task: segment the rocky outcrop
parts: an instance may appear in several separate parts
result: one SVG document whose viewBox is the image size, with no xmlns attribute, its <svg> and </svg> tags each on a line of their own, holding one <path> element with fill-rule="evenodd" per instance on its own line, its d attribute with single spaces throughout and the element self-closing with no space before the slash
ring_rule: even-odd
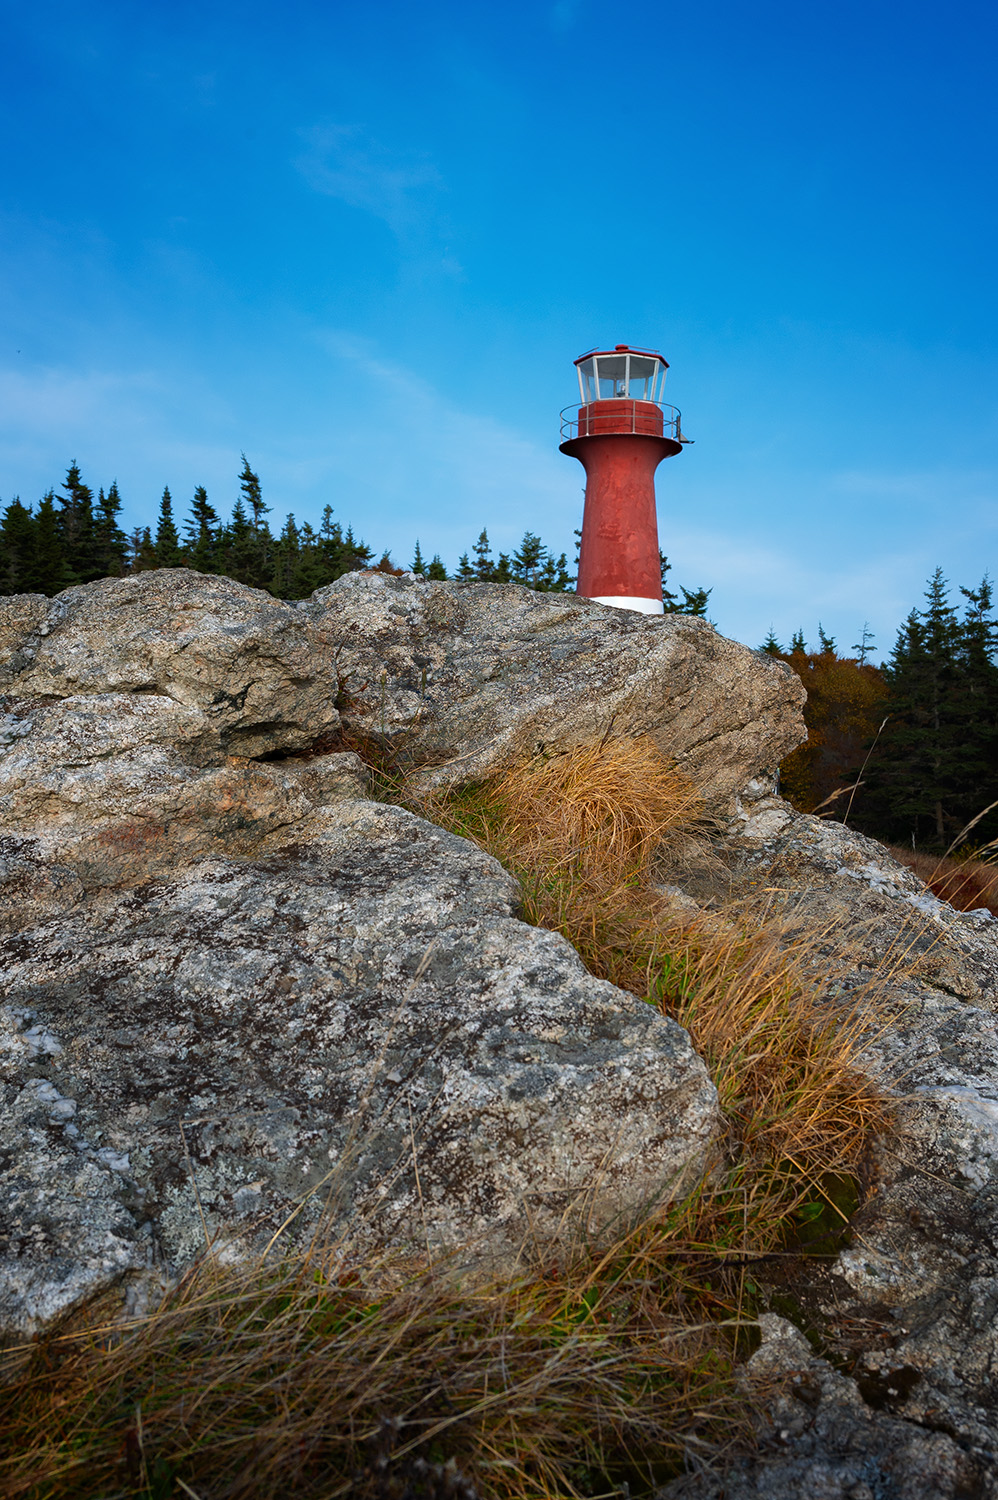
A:
<svg viewBox="0 0 998 1500">
<path fill-rule="evenodd" d="M 174 570 L 0 603 L 0 1162 L 0 1327 L 18 1339 L 100 1289 L 121 1286 L 133 1304 L 211 1245 L 227 1255 L 320 1236 L 441 1254 L 512 1257 L 523 1239 L 567 1220 L 602 1228 L 682 1189 L 703 1168 L 717 1123 L 715 1094 L 685 1032 L 630 996 L 591 977 L 563 939 L 517 920 L 515 883 L 488 855 L 401 808 L 373 801 L 364 767 L 336 735 L 379 747 L 423 786 L 474 781 L 519 759 L 611 734 L 650 734 L 733 823 L 709 862 L 677 872 L 673 898 L 687 915 L 711 907 L 711 883 L 764 898 L 808 943 L 829 983 L 828 1017 L 861 1011 L 864 1067 L 895 1099 L 898 1133 L 877 1147 L 866 1201 L 835 1258 L 798 1269 L 796 1324 L 769 1313 L 743 1379 L 765 1410 L 758 1451 L 720 1477 L 698 1471 L 662 1491 L 674 1500 L 820 1495 L 891 1500 L 998 1495 L 998 925 L 987 912 L 955 913 L 872 841 L 771 797 L 773 767 L 801 736 L 799 683 L 787 670 L 689 618 L 647 619 L 573 598 L 503 587 L 354 574 L 296 606 L 229 582 Z"/>
<path fill-rule="evenodd" d="M 864 1020 L 863 1066 L 893 1098 L 897 1132 L 876 1147 L 867 1199 L 852 1224 L 848 1243 L 830 1262 L 807 1267 L 794 1288 L 801 1323 L 828 1358 L 819 1360 L 801 1335 L 779 1317 L 763 1323 L 766 1342 L 746 1370 L 753 1389 L 776 1379 L 759 1455 L 718 1479 L 706 1475 L 667 1486 L 669 1500 L 709 1500 L 812 1495 L 942 1500 L 998 1495 L 998 1145 L 998 923 L 986 909 L 962 914 L 939 900 L 879 844 L 840 825 L 796 812 L 780 799 L 764 797 L 742 807 L 727 853 L 741 889 L 765 888 L 771 906 L 781 907 L 790 933 L 804 934 L 830 974 L 829 1013 L 857 1005 Z"/>
<path fill-rule="evenodd" d="M 337 663 L 344 721 L 358 733 L 387 741 L 396 759 L 413 768 L 422 785 L 443 785 L 478 780 L 516 760 L 612 734 L 624 738 L 648 734 L 716 807 L 724 807 L 755 776 L 771 783 L 780 760 L 806 736 L 800 713 L 805 691 L 787 666 L 719 635 L 706 621 L 686 616 L 652 617 L 600 605 L 568 594 L 538 593 L 516 586 L 438 584 L 408 575 L 350 574 L 318 592 L 300 608 Z"/>
<path fill-rule="evenodd" d="M 818 1356 L 791 1322 L 770 1313 L 760 1317 L 762 1346 L 746 1363 L 743 1379 L 746 1395 L 765 1410 L 758 1455 L 725 1468 L 723 1475 L 702 1474 L 669 1486 L 662 1494 L 672 1500 L 951 1500 L 992 1493 L 982 1487 L 982 1464 L 949 1434 L 893 1417 L 827 1361 Z M 882 1385 L 885 1396 L 892 1387 L 889 1380 Z"/>
<path fill-rule="evenodd" d="M 205 1237 L 262 1248 L 293 1214 L 293 1241 L 323 1233 L 435 1251 L 461 1246 L 508 1255 L 531 1225 L 544 1233 L 566 1212 L 603 1223 L 679 1186 L 699 1166 L 715 1125 L 714 1091 L 684 1032 L 639 1002 L 590 976 L 564 939 L 515 920 L 515 883 L 487 855 L 396 807 L 345 797 L 310 812 L 292 831 L 266 837 L 252 858 L 213 856 L 138 889 L 83 895 L 60 915 L 7 939 L 0 956 L 4 969 L 5 1148 L 12 1156 L 0 1219 L 8 1225 L 2 1308 L 8 1326 L 24 1330 L 100 1285 L 150 1265 L 182 1266 L 204 1249 Z M 277 802 L 286 804 L 289 776 L 275 772 Z M 27 863 L 36 851 L 23 839 L 18 852 Z"/>
<path fill-rule="evenodd" d="M 516 883 L 486 854 L 402 809 L 373 801 L 356 755 L 322 749 L 335 722 L 336 649 L 307 613 L 224 581 L 175 572 L 72 589 L 56 600 L 4 600 L 7 688 L 0 724 L 0 1075 L 3 1087 L 0 1322 L 17 1339 L 100 1289 L 119 1284 L 134 1299 L 212 1245 L 229 1253 L 349 1233 L 354 1242 L 509 1258 L 524 1238 L 568 1221 L 600 1229 L 678 1191 L 702 1169 L 717 1123 L 715 1092 L 684 1031 L 639 1001 L 590 976 L 564 939 L 516 920 Z M 636 675 L 629 684 L 632 726 L 651 722 Z M 495 764 L 521 744 L 510 734 Z"/>
<path fill-rule="evenodd" d="M 436 583 L 412 575 L 350 574 L 296 606 L 236 583 L 180 570 L 163 570 L 71 588 L 50 601 L 35 595 L 0 600 L 0 689 L 16 697 L 75 697 L 109 693 L 154 694 L 202 712 L 225 753 L 254 758 L 297 751 L 331 736 L 343 721 L 353 734 L 380 744 L 427 785 L 473 781 L 542 749 L 551 752 L 610 733 L 625 738 L 648 733 L 714 804 L 723 808 L 755 776 L 771 783 L 780 759 L 804 738 L 801 683 L 786 665 L 722 637 L 706 621 L 684 616 L 648 617 L 563 594 L 542 594 L 514 585 Z"/>
</svg>

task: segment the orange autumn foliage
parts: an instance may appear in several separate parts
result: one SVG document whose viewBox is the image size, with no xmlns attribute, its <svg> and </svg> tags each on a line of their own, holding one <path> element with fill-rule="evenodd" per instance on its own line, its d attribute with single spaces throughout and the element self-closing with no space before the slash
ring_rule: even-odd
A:
<svg viewBox="0 0 998 1500">
<path fill-rule="evenodd" d="M 781 764 L 781 793 L 800 811 L 812 811 L 838 790 L 856 782 L 867 750 L 885 715 L 886 683 L 880 670 L 872 665 L 860 665 L 857 659 L 840 657 L 830 650 L 814 653 L 797 650 L 781 655 L 803 681 L 808 695 L 803 715 L 808 728 L 808 741 L 790 754 Z M 843 816 L 848 796 L 826 804 L 830 816 Z"/>
</svg>

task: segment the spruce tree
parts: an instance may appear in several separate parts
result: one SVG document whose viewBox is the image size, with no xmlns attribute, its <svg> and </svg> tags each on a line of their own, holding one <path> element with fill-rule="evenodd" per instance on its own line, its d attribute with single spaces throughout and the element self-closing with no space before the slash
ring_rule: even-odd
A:
<svg viewBox="0 0 998 1500">
<path fill-rule="evenodd" d="M 539 591 L 552 592 L 563 592 L 568 590 L 572 581 L 568 573 L 566 556 L 563 552 L 556 560 L 545 547 L 542 566 L 532 586 Z"/>
<path fill-rule="evenodd" d="M 762 645 L 759 649 L 766 654 L 775 657 L 782 657 L 783 653 L 782 647 L 775 635 L 772 624 L 767 635 Z"/>
<path fill-rule="evenodd" d="M 963 787 L 965 822 L 998 798 L 998 666 L 995 659 L 998 654 L 998 623 L 994 616 L 993 587 L 986 573 L 976 591 L 960 587 L 966 603 L 960 630 L 958 661 L 960 683 L 957 734 L 960 748 L 959 774 Z M 997 811 L 978 827 L 974 837 L 979 841 L 998 832 L 998 815 Z"/>
<path fill-rule="evenodd" d="M 672 592 L 668 586 L 667 575 L 673 568 L 665 553 L 659 550 L 660 572 L 663 601 L 663 613 L 670 613 L 677 612 L 679 608 L 678 596 Z"/>
<path fill-rule="evenodd" d="M 78 581 L 73 574 L 66 559 L 60 517 L 56 510 L 56 497 L 50 489 L 41 501 L 35 518 L 37 583 L 38 590 L 51 597 Z"/>
<path fill-rule="evenodd" d="M 668 588 L 667 575 L 672 567 L 666 555 L 660 550 L 659 554 L 661 582 L 663 599 L 663 612 L 667 614 L 676 613 L 705 617 L 708 602 L 712 590 L 702 588 L 691 591 L 680 585 L 681 600 Z"/>
<path fill-rule="evenodd" d="M 155 553 L 157 566 L 161 568 L 172 568 L 180 566 L 182 561 L 178 533 L 173 517 L 171 492 L 168 487 L 164 487 L 161 499 L 155 541 Z"/>
<path fill-rule="evenodd" d="M 446 569 L 438 553 L 434 555 L 426 570 L 426 575 L 429 579 L 437 581 L 446 581 L 448 576 Z"/>
<path fill-rule="evenodd" d="M 457 579 L 463 581 L 469 581 L 476 577 L 475 570 L 470 561 L 468 553 L 466 552 L 461 554 L 458 561 Z"/>
<path fill-rule="evenodd" d="M 519 548 L 514 552 L 512 560 L 512 572 L 514 580 L 532 588 L 536 587 L 536 581 L 543 568 L 546 552 L 540 537 L 528 530 L 524 534 Z"/>
<path fill-rule="evenodd" d="M 136 527 L 129 538 L 130 559 L 129 557 L 129 572 L 140 572 L 156 569 L 159 565 L 150 527 Z"/>
<path fill-rule="evenodd" d="M 691 591 L 682 586 L 683 601 L 676 612 L 683 614 L 702 618 L 706 618 L 708 603 L 712 589 L 699 589 Z"/>
<path fill-rule="evenodd" d="M 257 536 L 248 515 L 241 494 L 235 501 L 229 523 L 225 530 L 223 546 L 223 573 L 243 583 L 250 583 L 254 580 L 258 558 Z"/>
<path fill-rule="evenodd" d="M 483 529 L 472 550 L 475 558 L 474 567 L 474 575 L 477 581 L 484 582 L 495 581 L 496 568 L 492 560 L 492 552 L 486 529 Z"/>
<path fill-rule="evenodd" d="M 900 629 L 885 674 L 889 692 L 889 723 L 878 755 L 868 770 L 869 787 L 862 814 L 869 827 L 871 819 L 880 834 L 906 842 L 910 836 L 943 849 L 970 815 L 966 794 L 967 754 L 961 661 L 961 628 L 941 569 L 937 569 L 927 585 L 924 610 L 913 609 Z"/>
<path fill-rule="evenodd" d="M 287 597 L 297 599 L 306 598 L 328 581 L 323 570 L 323 559 L 318 537 L 310 523 L 303 523 L 298 538 L 298 557 L 295 572 L 291 580 L 291 590 Z"/>
<path fill-rule="evenodd" d="M 298 528 L 293 513 L 289 513 L 282 531 L 275 544 L 273 555 L 273 569 L 268 586 L 271 592 L 280 598 L 287 599 L 298 597 L 295 590 L 301 554 L 301 549 Z"/>
<path fill-rule="evenodd" d="M 240 496 L 236 503 L 230 530 L 233 534 L 232 554 L 239 571 L 235 576 L 253 587 L 266 588 L 273 570 L 274 560 L 274 540 L 265 518 L 271 509 L 263 501 L 260 481 L 243 453 L 243 468 L 240 474 Z M 248 520 L 248 532 L 243 526 L 243 519 Z M 238 539 L 233 528 L 239 529 Z M 237 518 L 237 508 L 241 518 Z"/>
<path fill-rule="evenodd" d="M 563 551 L 555 561 L 555 580 L 551 586 L 553 590 L 561 592 L 571 591 L 572 587 L 576 580 L 569 574 L 566 554 Z"/>
<path fill-rule="evenodd" d="M 63 486 L 65 493 L 57 498 L 61 507 L 58 517 L 63 553 L 68 567 L 75 579 L 81 582 L 90 582 L 102 576 L 93 511 L 93 493 L 82 480 L 80 470 L 75 460 L 69 466 Z"/>
<path fill-rule="evenodd" d="M 37 525 L 30 509 L 21 503 L 18 496 L 5 509 L 0 525 L 0 595 L 41 592 L 37 556 Z"/>
<path fill-rule="evenodd" d="M 321 583 L 317 587 L 330 583 L 347 573 L 369 566 L 373 558 L 373 551 L 361 541 L 355 539 L 351 527 L 344 533 L 340 523 L 334 520 L 332 505 L 324 506 L 318 538 L 318 547 L 320 558 Z"/>
<path fill-rule="evenodd" d="M 198 486 L 195 490 L 191 505 L 190 517 L 185 524 L 185 538 L 184 551 L 186 564 L 201 573 L 212 574 L 219 572 L 220 530 L 219 517 L 209 502 L 205 486 Z"/>
<path fill-rule="evenodd" d="M 415 574 L 421 576 L 425 576 L 426 572 L 426 567 L 421 552 L 419 541 L 417 537 L 413 560 L 410 571 Z"/>
<path fill-rule="evenodd" d="M 266 515 L 270 513 L 270 508 L 263 503 L 260 479 L 257 474 L 252 470 L 244 452 L 241 456 L 243 463 L 243 467 L 239 477 L 242 498 L 250 513 L 254 529 L 259 530 Z"/>
<path fill-rule="evenodd" d="M 106 495 L 101 487 L 99 491 L 95 524 L 97 550 L 103 576 L 120 576 L 124 573 L 127 562 L 127 539 L 118 522 L 118 517 L 123 506 L 116 480 L 113 480 Z"/>
</svg>

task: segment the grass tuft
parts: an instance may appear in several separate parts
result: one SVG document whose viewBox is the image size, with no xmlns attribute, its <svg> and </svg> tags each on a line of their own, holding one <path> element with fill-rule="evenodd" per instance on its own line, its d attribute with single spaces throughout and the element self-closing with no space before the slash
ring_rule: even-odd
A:
<svg viewBox="0 0 998 1500">
<path fill-rule="evenodd" d="M 731 1156 L 744 1172 L 750 1163 L 765 1209 L 758 1229 L 765 1236 L 766 1217 L 775 1236 L 824 1179 L 858 1171 L 870 1135 L 886 1125 L 886 1104 L 857 1068 L 858 1024 L 838 1011 L 831 1017 L 823 1000 L 823 967 L 813 965 L 815 946 L 789 937 L 782 924 L 760 912 L 757 901 L 729 905 L 723 913 L 689 913 L 659 885 L 664 864 L 671 870 L 707 858 L 708 828 L 696 790 L 661 756 L 649 739 L 592 746 L 509 770 L 488 785 L 420 804 L 429 815 L 487 848 L 520 878 L 526 919 L 564 933 L 594 973 L 648 1000 L 683 1023 L 710 1068 L 729 1127 Z"/>
</svg>

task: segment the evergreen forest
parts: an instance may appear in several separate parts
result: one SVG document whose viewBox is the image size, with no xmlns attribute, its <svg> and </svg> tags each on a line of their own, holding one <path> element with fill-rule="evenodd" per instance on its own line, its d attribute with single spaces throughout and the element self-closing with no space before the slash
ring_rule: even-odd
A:
<svg viewBox="0 0 998 1500">
<path fill-rule="evenodd" d="M 839 818 L 878 839 L 919 850 L 988 855 L 998 842 L 998 633 L 991 580 L 986 575 L 977 588 L 960 587 L 961 605 L 954 605 L 947 580 L 938 568 L 928 582 L 922 607 L 914 607 L 900 628 L 889 659 L 878 667 L 868 659 L 875 648 L 866 628 L 845 656 L 818 625 L 818 650 L 809 651 L 799 630 L 785 650 L 771 633 L 761 649 L 787 662 L 806 685 L 808 697 L 804 711 L 809 741 L 790 755 L 781 767 L 781 793 L 801 809 Z"/>
<path fill-rule="evenodd" d="M 842 653 L 819 624 L 817 649 L 809 650 L 800 629 L 785 648 L 771 633 L 760 649 L 786 662 L 807 687 L 808 739 L 781 766 L 781 791 L 796 807 L 839 819 L 880 839 L 922 850 L 983 852 L 998 843 L 998 638 L 992 585 L 987 575 L 976 588 L 960 587 L 961 602 L 956 606 L 940 569 L 929 580 L 923 603 L 905 619 L 887 661 L 873 665 L 874 644 L 865 625 L 859 641 Z M 0 513 L 0 595 L 35 592 L 51 596 L 72 585 L 156 568 L 180 567 L 227 576 L 285 599 L 300 599 L 349 572 L 368 568 L 401 575 L 388 550 L 377 553 L 326 505 L 317 528 L 288 514 L 280 531 L 272 529 L 259 478 L 244 455 L 236 500 L 227 519 L 214 508 L 204 487 L 196 488 L 183 518 L 178 520 L 169 488 L 164 488 L 155 522 L 126 532 L 119 522 L 123 502 L 115 482 L 93 494 L 74 461 L 61 485 L 32 506 L 15 498 Z M 526 532 L 518 548 L 494 555 L 485 527 L 450 575 L 438 554 L 425 559 L 418 540 L 408 570 L 432 579 L 516 583 L 541 591 L 570 592 L 575 581 L 564 552 L 556 557 L 536 534 Z M 670 563 L 660 556 L 665 611 L 706 617 L 711 590 L 669 587 Z"/>
</svg>

